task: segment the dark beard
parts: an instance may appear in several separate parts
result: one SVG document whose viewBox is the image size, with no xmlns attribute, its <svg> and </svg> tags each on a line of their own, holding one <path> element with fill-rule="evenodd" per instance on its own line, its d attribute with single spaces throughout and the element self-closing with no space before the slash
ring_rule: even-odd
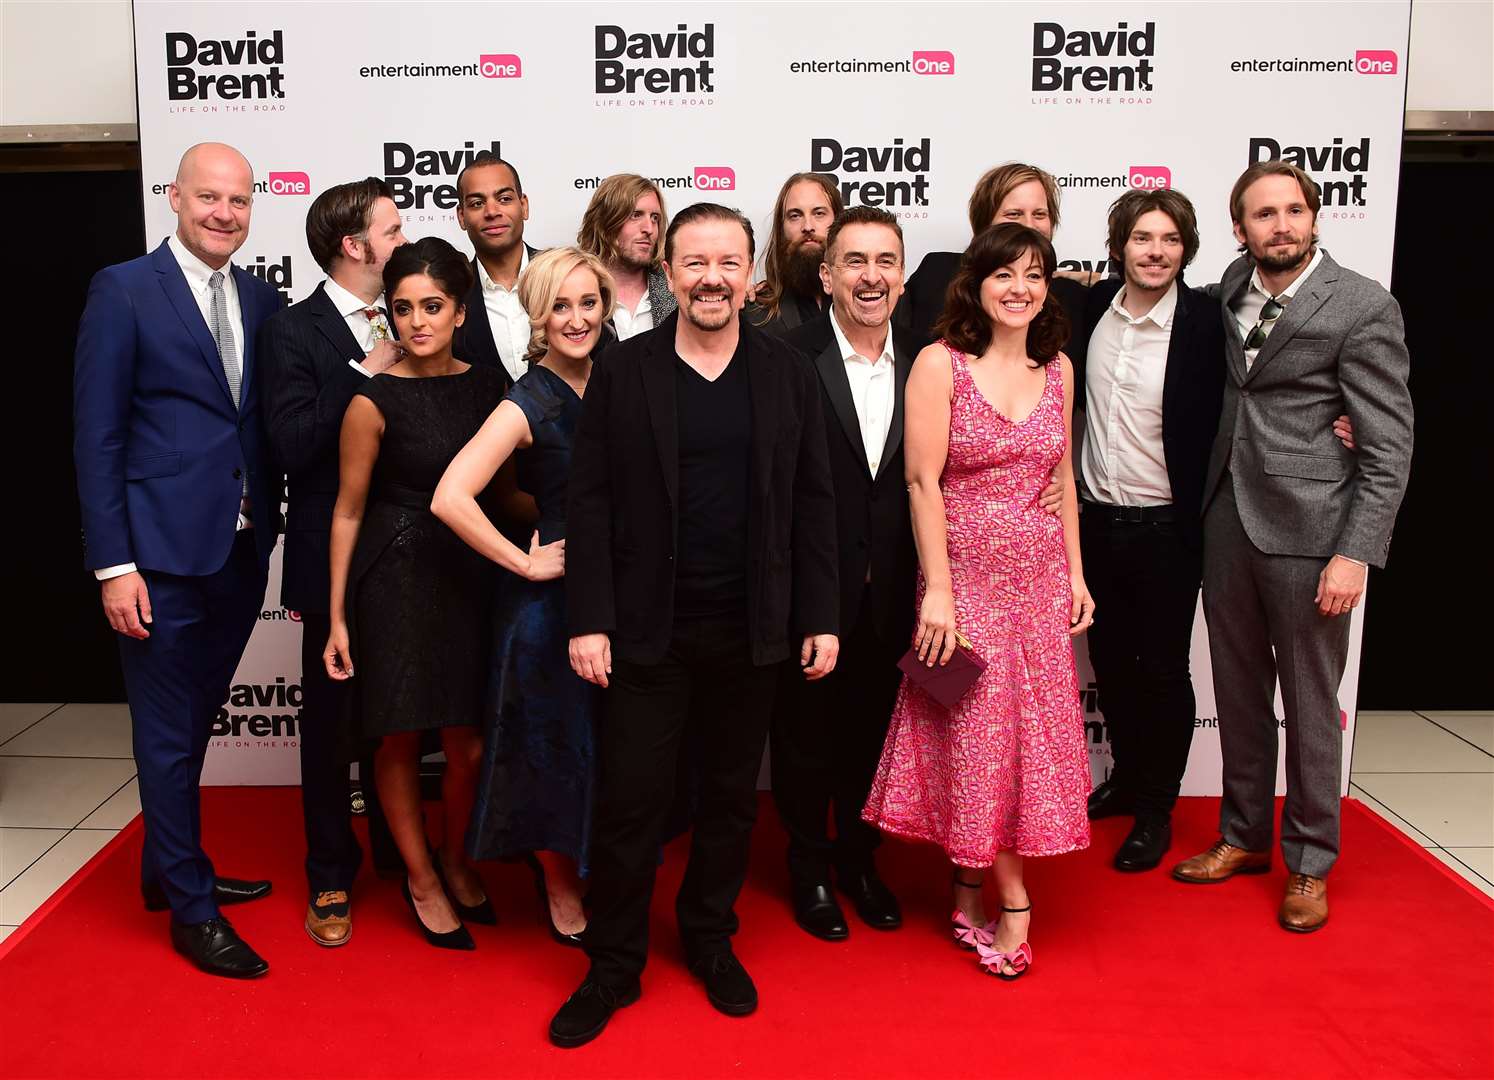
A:
<svg viewBox="0 0 1494 1080">
<path fill-rule="evenodd" d="M 801 246 L 796 248 L 790 253 L 785 261 L 783 286 L 785 290 L 808 299 L 815 299 L 824 291 L 818 271 L 823 260 L 823 249 L 819 247 L 808 248 Z"/>
<path fill-rule="evenodd" d="M 1304 265 L 1311 259 L 1314 249 L 1314 243 L 1308 243 L 1300 252 L 1287 255 L 1264 254 L 1255 259 L 1259 266 L 1272 273 L 1280 273 L 1289 271 Z"/>
</svg>

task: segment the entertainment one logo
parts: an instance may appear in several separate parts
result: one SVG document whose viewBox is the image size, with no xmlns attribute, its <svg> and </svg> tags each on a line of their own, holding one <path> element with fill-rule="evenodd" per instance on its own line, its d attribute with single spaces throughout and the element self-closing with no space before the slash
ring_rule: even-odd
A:
<svg viewBox="0 0 1494 1080">
<path fill-rule="evenodd" d="M 873 59 L 851 58 L 827 60 L 805 60 L 791 61 L 788 66 L 791 74 L 909 74 L 922 76 L 933 75 L 953 75 L 955 71 L 955 55 L 947 50 L 914 50 L 909 59 Z"/>
<path fill-rule="evenodd" d="M 600 96 L 627 95 L 632 97 L 670 95 L 709 95 L 716 92 L 715 25 L 708 22 L 693 31 L 687 23 L 678 23 L 673 32 L 632 32 L 620 25 L 603 24 L 594 26 L 595 65 L 594 74 L 595 93 Z"/>
<path fill-rule="evenodd" d="M 249 29 L 241 38 L 199 40 L 190 33 L 172 31 L 165 34 L 167 95 L 170 102 L 206 101 L 212 98 L 228 101 L 284 98 L 284 56 L 283 31 L 276 29 L 266 35 Z"/>
<path fill-rule="evenodd" d="M 1122 174 L 1067 174 L 1054 177 L 1058 186 L 1065 189 L 1112 188 L 1126 188 L 1147 191 L 1171 189 L 1173 178 L 1169 167 L 1157 165 L 1131 165 Z"/>
<path fill-rule="evenodd" d="M 302 686 L 297 683 L 288 683 L 284 676 L 278 676 L 273 683 L 242 683 L 231 686 L 228 699 L 211 723 L 210 737 L 296 738 L 299 734 L 299 713 L 303 703 Z"/>
<path fill-rule="evenodd" d="M 292 260 L 288 254 L 272 261 L 266 256 L 260 255 L 247 264 L 240 263 L 243 269 L 277 290 L 288 304 L 291 300 L 291 292 L 293 285 Z M 290 618 L 294 621 L 299 621 L 299 613 L 291 613 L 283 609 L 261 612 L 261 620 Z"/>
<path fill-rule="evenodd" d="M 359 77 L 366 79 L 451 78 L 512 79 L 522 78 L 523 70 L 522 60 L 518 55 L 510 53 L 487 53 L 479 55 L 476 63 L 442 64 L 429 64 L 365 65 L 358 69 Z"/>
<path fill-rule="evenodd" d="M 883 207 L 898 213 L 901 218 L 927 218 L 927 212 L 919 209 L 929 207 L 929 177 L 932 141 L 926 137 L 910 143 L 899 136 L 889 145 L 845 145 L 833 138 L 811 139 L 809 171 L 828 174 L 838 186 L 845 204 Z"/>
<path fill-rule="evenodd" d="M 384 178 L 392 190 L 396 207 L 401 210 L 417 210 L 432 209 L 455 210 L 460 202 L 455 180 L 463 168 L 470 164 L 479 150 L 471 140 L 456 149 L 435 148 L 425 149 L 403 142 L 384 142 L 383 147 L 383 166 Z M 500 140 L 493 140 L 487 147 L 495 157 L 502 157 Z M 445 183 L 429 178 L 447 178 Z"/>
<path fill-rule="evenodd" d="M 687 174 L 647 177 L 650 181 L 662 190 L 690 190 L 710 193 L 736 190 L 737 185 L 734 167 L 719 165 L 697 165 Z M 595 190 L 605 178 L 598 176 L 572 178 L 573 187 L 577 190 Z"/>
<path fill-rule="evenodd" d="M 1155 43 L 1155 22 L 1148 21 L 1138 30 L 1122 20 L 1113 27 L 1094 29 L 1069 29 L 1057 22 L 1038 22 L 1033 25 L 1032 66 L 1032 89 L 1035 93 L 1094 94 L 1149 92 L 1153 90 Z M 1113 62 L 1092 62 L 1106 57 Z"/>
<path fill-rule="evenodd" d="M 1233 60 L 1229 68 L 1234 73 L 1305 74 L 1322 73 L 1368 75 L 1394 75 L 1399 72 L 1398 55 L 1394 50 L 1357 50 L 1353 58 L 1282 58 Z"/>
<path fill-rule="evenodd" d="M 1364 214 L 1355 209 L 1366 207 L 1367 175 L 1370 164 L 1370 138 L 1347 144 L 1342 136 L 1325 145 L 1289 145 L 1267 137 L 1254 137 L 1249 140 L 1248 164 L 1279 159 L 1295 165 L 1309 173 L 1319 185 L 1322 205 L 1330 218 L 1363 218 Z"/>
</svg>

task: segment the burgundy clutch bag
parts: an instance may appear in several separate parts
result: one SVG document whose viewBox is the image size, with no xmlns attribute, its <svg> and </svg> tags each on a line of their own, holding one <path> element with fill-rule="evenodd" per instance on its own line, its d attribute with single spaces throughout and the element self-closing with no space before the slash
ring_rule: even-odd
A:
<svg viewBox="0 0 1494 1080">
<path fill-rule="evenodd" d="M 969 690 L 986 666 L 986 662 L 976 654 L 968 641 L 956 631 L 956 647 L 947 664 L 942 666 L 936 663 L 931 667 L 919 659 L 917 646 L 912 647 L 898 662 L 898 666 L 911 682 L 946 709 L 951 709 Z"/>
</svg>

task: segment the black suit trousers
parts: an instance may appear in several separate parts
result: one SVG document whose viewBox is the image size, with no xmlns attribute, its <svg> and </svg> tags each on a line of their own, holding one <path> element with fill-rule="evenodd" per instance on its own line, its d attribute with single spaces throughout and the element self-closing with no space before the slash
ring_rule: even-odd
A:
<svg viewBox="0 0 1494 1080">
<path fill-rule="evenodd" d="M 349 685 L 332 680 L 327 674 L 321 656 L 329 635 L 330 619 L 326 614 L 302 613 L 302 706 L 300 716 L 300 761 L 303 814 L 307 851 L 305 866 L 311 896 L 326 890 L 349 890 L 361 864 L 362 850 L 351 826 L 348 767 L 340 746 L 341 714 L 346 705 Z"/>
<path fill-rule="evenodd" d="M 1114 762 L 1113 782 L 1134 795 L 1138 818 L 1169 816 L 1178 795 L 1194 731 L 1196 705 L 1189 664 L 1192 632 L 1201 580 L 1201 553 L 1185 544 L 1176 523 L 1113 523 L 1096 513 L 1080 513 L 1081 539 L 1086 582 L 1094 599 L 1097 618 L 1088 633 L 1089 653 L 1095 674 L 1099 702 L 1108 730 Z"/>
<path fill-rule="evenodd" d="M 880 841 L 880 832 L 860 818 L 884 743 L 901 676 L 896 661 L 902 650 L 881 640 L 875 629 L 868 585 L 857 623 L 843 640 L 836 668 L 830 675 L 813 682 L 806 681 L 796 655 L 782 666 L 779 693 L 775 706 L 771 746 L 772 785 L 775 804 L 789 837 L 788 862 L 792 880 L 803 885 L 828 885 L 831 865 L 844 877 L 871 870 L 873 850 Z M 827 827 L 833 814 L 835 835 L 832 840 Z"/>
<path fill-rule="evenodd" d="M 733 908 L 746 876 L 750 836 L 757 809 L 756 787 L 778 674 L 777 665 L 753 666 L 745 614 L 733 617 L 677 621 L 664 659 L 653 665 L 614 660 L 604 721 L 599 730 L 599 777 L 592 845 L 591 917 L 584 939 L 594 978 L 609 986 L 631 985 L 642 972 L 647 958 L 649 913 L 658 863 L 659 842 L 673 803 L 682 742 L 690 739 L 698 787 L 689 860 L 676 902 L 677 921 L 689 961 L 727 950 L 738 925 Z"/>
</svg>

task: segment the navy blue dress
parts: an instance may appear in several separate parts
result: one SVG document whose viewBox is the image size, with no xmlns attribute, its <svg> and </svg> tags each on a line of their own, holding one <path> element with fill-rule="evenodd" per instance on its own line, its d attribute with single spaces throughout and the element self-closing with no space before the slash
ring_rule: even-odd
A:
<svg viewBox="0 0 1494 1080">
<path fill-rule="evenodd" d="M 541 849 L 570 856 L 586 874 L 595 781 L 595 729 L 601 703 L 601 689 L 575 675 L 569 664 L 563 578 L 536 583 L 508 574 L 494 603 L 493 644 L 481 778 L 467 839 L 470 856 L 481 859 L 501 858 Z M 536 500 L 542 544 L 564 538 L 567 486 L 574 434 L 581 410 L 581 399 L 558 374 L 536 364 L 513 386 L 506 398 L 521 408 L 528 421 L 534 444 L 516 451 L 517 486 Z"/>
</svg>

